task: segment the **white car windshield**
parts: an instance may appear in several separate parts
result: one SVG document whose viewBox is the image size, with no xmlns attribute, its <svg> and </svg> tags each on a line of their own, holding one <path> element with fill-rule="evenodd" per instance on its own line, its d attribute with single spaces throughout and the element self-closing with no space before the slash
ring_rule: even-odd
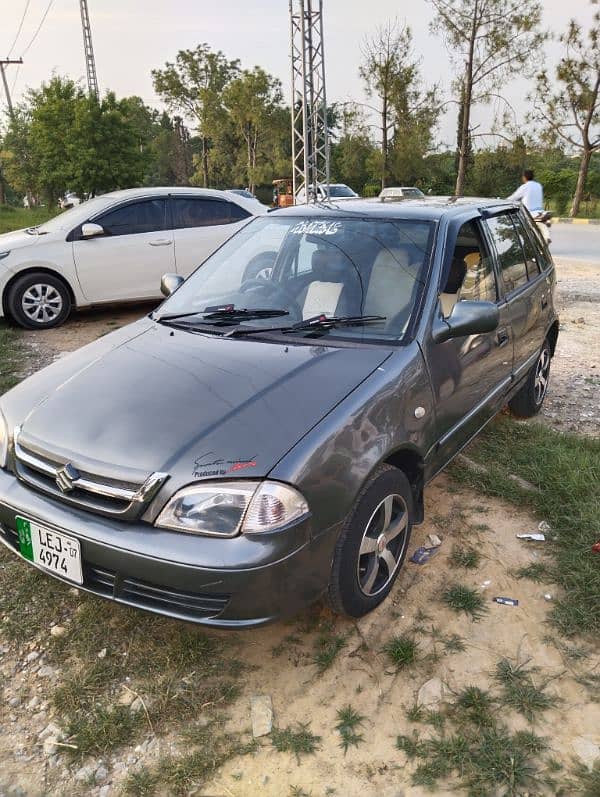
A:
<svg viewBox="0 0 600 797">
<path fill-rule="evenodd" d="M 363 219 L 329 216 L 321 218 L 292 216 L 280 217 L 269 216 L 255 220 L 211 256 L 156 312 L 155 318 L 166 321 L 180 319 L 182 324 L 198 327 L 216 321 L 221 325 L 242 326 L 253 330 L 282 328 L 303 324 L 308 320 L 347 319 L 338 326 L 331 324 L 327 332 L 329 337 L 348 337 L 398 339 L 405 335 L 424 282 L 431 252 L 434 226 L 429 220 Z M 349 326 L 348 318 L 356 319 Z"/>
<path fill-rule="evenodd" d="M 90 199 L 59 214 L 35 229 L 38 234 L 43 234 L 65 229 L 69 229 L 73 227 L 82 220 L 90 217 L 101 210 L 109 204 L 114 201 L 114 197 L 103 196 L 99 196 Z"/>
</svg>

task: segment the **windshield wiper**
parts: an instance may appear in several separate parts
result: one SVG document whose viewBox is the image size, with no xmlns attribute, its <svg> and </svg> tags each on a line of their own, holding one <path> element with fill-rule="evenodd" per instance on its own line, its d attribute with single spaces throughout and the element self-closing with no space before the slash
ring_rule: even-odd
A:
<svg viewBox="0 0 600 797">
<path fill-rule="evenodd" d="M 196 311 L 173 314 L 161 315 L 153 319 L 159 322 L 165 322 L 182 319 L 195 316 L 202 316 L 202 321 L 217 321 L 222 320 L 234 322 L 238 320 L 278 317 L 289 315 L 289 311 L 283 309 L 265 308 L 245 309 L 247 308 L 236 308 L 230 304 L 224 306 L 208 307 L 201 311 Z"/>
<path fill-rule="evenodd" d="M 331 316 L 319 315 L 310 318 L 288 327 L 275 327 L 265 328 L 239 327 L 225 334 L 230 337 L 269 332 L 281 332 L 285 334 L 299 332 L 317 332 L 326 331 L 333 328 L 348 326 L 359 326 L 370 323 L 385 321 L 387 317 L 376 315 L 338 316 Z"/>
</svg>

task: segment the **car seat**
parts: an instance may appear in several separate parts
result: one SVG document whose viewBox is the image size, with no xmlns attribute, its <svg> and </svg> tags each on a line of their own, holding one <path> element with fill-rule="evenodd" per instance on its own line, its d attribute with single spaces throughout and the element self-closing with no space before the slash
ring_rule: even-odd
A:
<svg viewBox="0 0 600 797">
<path fill-rule="evenodd" d="M 411 249 L 403 246 L 394 248 L 385 248 L 378 253 L 372 267 L 363 310 L 365 314 L 380 315 L 386 317 L 388 328 L 391 322 L 399 334 L 404 330 L 411 309 L 413 292 L 416 286 L 417 268 L 411 261 L 413 254 Z"/>
<path fill-rule="evenodd" d="M 326 248 L 314 250 L 311 260 L 313 280 L 300 292 L 298 299 L 304 320 L 323 313 L 329 316 L 354 315 L 361 313 L 362 287 L 358 269 L 342 251 L 332 246 Z"/>
<path fill-rule="evenodd" d="M 448 318 L 460 297 L 460 291 L 464 281 L 467 271 L 467 266 L 463 258 L 453 257 L 450 269 L 444 290 L 440 295 L 440 301 L 444 318 Z"/>
</svg>

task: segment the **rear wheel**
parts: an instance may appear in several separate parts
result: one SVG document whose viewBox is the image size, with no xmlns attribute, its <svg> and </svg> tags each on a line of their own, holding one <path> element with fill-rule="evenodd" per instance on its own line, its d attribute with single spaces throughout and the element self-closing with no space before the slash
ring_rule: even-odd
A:
<svg viewBox="0 0 600 797">
<path fill-rule="evenodd" d="M 30 329 L 45 329 L 57 326 L 63 323 L 69 315 L 71 308 L 71 299 L 69 291 L 65 283 L 59 278 L 43 272 L 33 272 L 18 278 L 9 290 L 8 299 L 8 310 L 13 319 L 21 326 Z"/>
<path fill-rule="evenodd" d="M 517 417 L 526 418 L 532 417 L 539 412 L 543 404 L 547 391 L 549 382 L 551 361 L 551 351 L 549 343 L 546 338 L 535 364 L 530 371 L 526 381 L 519 391 L 509 402 L 510 409 Z"/>
<path fill-rule="evenodd" d="M 363 616 L 381 603 L 390 592 L 406 555 L 414 516 L 412 491 L 407 478 L 400 470 L 385 464 L 373 476 L 361 491 L 345 524 L 336 546 L 328 594 L 329 601 L 334 610 L 355 617 Z"/>
</svg>

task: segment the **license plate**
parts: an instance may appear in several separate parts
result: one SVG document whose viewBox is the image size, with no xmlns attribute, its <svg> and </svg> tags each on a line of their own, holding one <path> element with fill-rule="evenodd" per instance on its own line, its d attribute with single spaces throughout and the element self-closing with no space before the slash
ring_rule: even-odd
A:
<svg viewBox="0 0 600 797">
<path fill-rule="evenodd" d="M 20 551 L 23 557 L 47 570 L 80 585 L 83 581 L 80 544 L 78 540 L 69 536 L 41 526 L 32 521 L 22 517 L 16 517 L 16 524 L 19 540 Z"/>
</svg>

